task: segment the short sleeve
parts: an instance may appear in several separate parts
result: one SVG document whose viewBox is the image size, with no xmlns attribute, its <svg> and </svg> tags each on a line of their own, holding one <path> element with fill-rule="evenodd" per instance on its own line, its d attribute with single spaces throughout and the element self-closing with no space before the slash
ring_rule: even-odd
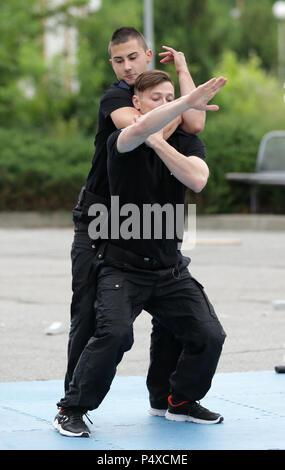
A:
<svg viewBox="0 0 285 470">
<path fill-rule="evenodd" d="M 193 137 L 191 140 L 191 144 L 189 147 L 188 155 L 195 156 L 196 156 L 204 160 L 206 159 L 206 147 L 204 143 L 199 137 L 195 136 L 193 136 Z"/>
<path fill-rule="evenodd" d="M 203 141 L 196 135 L 187 133 L 180 128 L 176 131 L 179 137 L 177 142 L 179 146 L 178 150 L 186 156 L 196 156 L 204 160 L 206 159 L 206 147 Z"/>
<path fill-rule="evenodd" d="M 129 90 L 124 89 L 119 87 L 112 87 L 107 90 L 103 96 L 100 105 L 100 110 L 106 119 L 111 113 L 117 109 L 125 107 L 133 107 L 132 99 L 132 95 Z"/>
<path fill-rule="evenodd" d="M 115 130 L 109 137 L 107 141 L 107 145 L 108 159 L 111 160 L 115 157 L 123 157 L 122 160 L 126 162 L 127 162 L 129 156 L 132 160 L 135 156 L 142 154 L 140 152 L 149 151 L 149 149 L 144 143 L 139 146 L 136 148 L 128 152 L 120 153 L 117 148 L 117 141 L 119 136 L 123 129 L 118 129 L 120 130 Z M 118 158 L 115 159 L 118 160 Z"/>
<path fill-rule="evenodd" d="M 108 158 L 113 158 L 111 157 L 119 155 L 119 153 L 117 149 L 117 141 L 118 137 L 121 132 L 121 129 L 113 132 L 109 137 L 107 141 L 107 144 Z"/>
</svg>

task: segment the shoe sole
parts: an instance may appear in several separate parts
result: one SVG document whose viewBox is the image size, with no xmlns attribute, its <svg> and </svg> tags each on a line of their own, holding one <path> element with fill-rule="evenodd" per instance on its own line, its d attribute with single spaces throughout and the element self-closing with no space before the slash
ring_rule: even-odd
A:
<svg viewBox="0 0 285 470">
<path fill-rule="evenodd" d="M 73 433 L 69 431 L 64 430 L 58 422 L 56 419 L 53 423 L 53 427 L 62 435 L 70 437 L 90 437 L 90 433 L 86 432 L 77 433 Z"/>
<path fill-rule="evenodd" d="M 165 415 L 165 418 L 169 420 L 181 422 L 191 422 L 199 424 L 217 424 L 223 421 L 223 417 L 219 416 L 216 420 L 204 420 L 192 417 L 188 415 L 183 415 L 171 413 L 168 410 Z"/>
<path fill-rule="evenodd" d="M 166 409 L 164 410 L 160 409 L 150 408 L 149 410 L 149 414 L 153 416 L 164 417 L 165 417 L 165 415 L 167 411 Z"/>
</svg>

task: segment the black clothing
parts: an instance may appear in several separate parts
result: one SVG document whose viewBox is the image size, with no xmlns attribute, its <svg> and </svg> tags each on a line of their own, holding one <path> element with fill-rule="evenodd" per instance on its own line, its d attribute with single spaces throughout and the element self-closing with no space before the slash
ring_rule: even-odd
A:
<svg viewBox="0 0 285 470">
<path fill-rule="evenodd" d="M 118 152 L 116 143 L 121 130 L 116 130 L 109 138 L 107 143 L 108 153 L 108 173 L 111 196 L 119 195 L 119 207 L 133 202 L 139 210 L 139 231 L 137 240 L 133 238 L 127 239 L 119 235 L 119 239 L 112 239 L 112 244 L 141 255 L 156 260 L 159 265 L 166 267 L 176 265 L 179 261 L 181 254 L 177 248 L 182 239 L 177 237 L 176 228 L 178 218 L 176 218 L 176 205 L 181 205 L 184 213 L 184 204 L 186 188 L 179 180 L 172 175 L 167 167 L 155 153 L 153 149 L 143 144 L 130 152 L 121 154 Z M 174 218 L 173 229 L 173 237 L 167 239 L 167 235 L 171 237 L 171 233 L 167 234 L 170 224 L 166 216 L 161 217 L 162 229 L 161 233 L 155 240 L 153 231 L 154 223 L 150 232 L 151 239 L 145 239 L 143 232 L 146 224 L 146 217 L 144 217 L 144 206 L 158 204 L 162 207 L 171 204 L 171 211 L 167 212 Z M 203 143 L 197 136 L 188 134 L 179 129 L 169 138 L 168 143 L 182 154 L 188 157 L 192 155 L 205 159 L 205 147 Z M 183 226 L 180 231 L 183 235 L 184 216 L 181 221 Z M 120 217 L 121 225 L 126 217 Z"/>
<path fill-rule="evenodd" d="M 149 312 L 157 322 L 174 335 L 175 343 L 170 355 L 163 349 L 157 362 L 153 351 L 162 344 L 159 335 L 152 336 L 151 363 L 152 373 L 148 375 L 147 385 L 156 374 L 156 379 L 149 389 L 151 406 L 159 408 L 167 408 L 166 397 L 167 390 L 176 397 L 193 402 L 202 399 L 210 388 L 226 335 L 206 294 L 202 285 L 193 278 L 186 267 L 190 260 L 182 256 L 174 256 L 174 249 L 171 243 L 170 255 L 153 240 L 154 244 L 148 245 L 145 255 L 161 262 L 172 259 L 176 262 L 175 273 L 171 265 L 162 269 L 144 269 L 129 264 L 130 257 L 126 254 L 125 261 L 123 256 L 124 248 L 119 240 L 112 240 L 100 243 L 96 254 L 97 260 L 94 264 L 97 282 L 96 299 L 96 329 L 83 351 L 77 363 L 72 380 L 64 398 L 57 405 L 61 407 L 79 407 L 91 410 L 98 407 L 108 392 L 119 364 L 125 352 L 131 348 L 133 343 L 133 323 L 143 309 Z M 131 202 L 139 205 L 145 202 L 149 194 L 161 201 L 172 203 L 174 193 L 174 200 L 180 202 L 185 190 L 168 174 L 157 156 L 146 152 L 142 146 L 128 155 L 119 155 L 114 149 L 117 132 L 109 140 L 108 170 L 111 195 L 118 193 L 124 202 Z M 144 240 L 136 240 L 136 247 L 131 238 L 128 242 L 129 251 L 137 256 L 143 254 Z M 160 386 L 160 379 L 165 382 L 165 376 L 159 372 L 167 368 L 169 375 L 168 385 Z M 120 255 L 116 260 L 116 250 L 107 253 L 109 244 L 120 248 Z M 162 337 L 164 344 L 171 338 L 171 334 Z M 155 174 L 148 171 L 151 164 Z M 176 360 L 167 360 L 176 354 Z M 133 180 L 127 179 L 128 174 L 133 176 Z M 191 150 L 186 155 L 194 155 Z M 138 160 L 143 153 L 144 158 Z M 141 177 L 142 185 L 138 184 Z M 163 334 L 163 328 L 158 334 Z"/>
<path fill-rule="evenodd" d="M 200 284 L 190 274 L 182 263 L 179 267 L 179 279 L 174 278 L 170 268 L 154 271 L 143 270 L 129 266 L 121 269 L 109 265 L 106 259 L 98 268 L 97 283 L 96 317 L 97 325 L 94 335 L 90 339 L 77 364 L 71 384 L 63 399 L 57 405 L 61 407 L 81 407 L 91 410 L 98 407 L 109 390 L 118 365 L 126 351 L 133 346 L 133 323 L 141 311 L 156 312 L 155 317 L 161 324 L 175 335 L 176 341 L 183 343 L 183 350 L 176 362 L 166 363 L 168 356 L 167 348 L 163 351 L 156 371 L 158 375 L 150 394 L 151 406 L 161 408 L 167 408 L 165 401 L 165 392 L 162 388 L 159 379 L 164 368 L 170 369 L 169 392 L 174 395 L 190 401 L 201 400 L 210 388 L 212 378 L 215 372 L 225 337 L 225 334 L 218 320 L 213 307 Z M 154 400 L 152 392 L 156 394 Z"/>
<path fill-rule="evenodd" d="M 98 115 L 98 128 L 94 143 L 95 145 L 95 152 L 92 162 L 92 166 L 86 181 L 86 189 L 92 193 L 107 198 L 110 196 L 108 181 L 106 164 L 107 160 L 107 154 L 106 143 L 108 138 L 116 128 L 110 116 L 111 113 L 117 109 L 125 107 L 133 107 L 132 99 L 133 93 L 133 87 L 129 87 L 124 81 L 120 81 L 111 85 L 105 92 L 100 103 Z"/>
<path fill-rule="evenodd" d="M 101 101 L 98 116 L 98 130 L 95 140 L 96 146 L 91 168 L 85 185 L 80 194 L 78 202 L 73 211 L 73 217 L 75 232 L 71 251 L 72 271 L 72 288 L 73 292 L 70 313 L 71 324 L 69 333 L 67 369 L 65 377 L 65 391 L 67 392 L 77 363 L 85 346 L 94 333 L 96 326 L 96 314 L 94 310 L 94 304 L 96 296 L 96 276 L 93 270 L 93 263 L 96 258 L 99 241 L 94 241 L 89 238 L 88 231 L 88 225 L 93 218 L 87 216 L 89 206 L 95 202 L 104 203 L 108 208 L 110 201 L 110 195 L 107 174 L 107 149 L 106 144 L 108 136 L 116 129 L 109 114 L 119 108 L 132 106 L 133 89 L 122 81 L 112 85 L 106 91 Z M 169 357 L 169 361 L 166 361 L 163 368 L 159 365 L 159 396 L 161 401 L 164 389 L 164 407 L 167 408 L 167 400 L 169 393 L 169 376 L 173 369 L 172 362 L 175 364 L 180 353 L 178 343 L 173 336 L 166 332 L 154 318 L 153 322 L 152 341 L 156 339 L 155 344 L 151 349 L 150 366 L 148 377 L 150 396 L 155 400 L 157 385 L 155 380 L 158 376 L 156 360 L 158 364 L 162 361 L 161 353 L 164 358 Z M 168 346 L 164 352 L 159 345 L 164 333 L 168 336 Z"/>
<path fill-rule="evenodd" d="M 68 355 L 67 368 L 64 386 L 67 391 L 72 378 L 74 369 L 83 350 L 94 331 L 96 326 L 94 310 L 94 304 L 96 293 L 96 280 L 93 273 L 93 263 L 96 253 L 96 249 L 92 248 L 93 242 L 88 235 L 88 224 L 76 221 L 75 224 L 75 232 L 71 250 L 72 272 L 72 289 L 73 293 L 72 297 L 70 314 L 70 324 L 68 348 Z M 77 215 L 81 213 L 77 210 Z"/>
<path fill-rule="evenodd" d="M 85 186 L 81 190 L 77 204 L 73 211 L 74 233 L 74 238 L 71 251 L 72 271 L 72 297 L 70 315 L 71 324 L 69 333 L 67 369 L 65 379 L 65 390 L 67 390 L 76 364 L 84 347 L 95 329 L 95 322 L 94 305 L 96 290 L 96 280 L 92 272 L 92 265 L 96 249 L 92 248 L 93 243 L 88 234 L 88 225 L 93 218 L 88 216 L 89 206 L 96 202 L 109 206 L 110 196 L 107 172 L 107 150 L 106 143 L 109 136 L 116 128 L 110 116 L 112 112 L 119 108 L 133 106 L 132 102 L 133 88 L 128 86 L 123 80 L 112 84 L 105 92 L 101 100 L 98 113 L 98 128 L 95 139 L 95 150 L 90 171 L 87 178 Z"/>
</svg>

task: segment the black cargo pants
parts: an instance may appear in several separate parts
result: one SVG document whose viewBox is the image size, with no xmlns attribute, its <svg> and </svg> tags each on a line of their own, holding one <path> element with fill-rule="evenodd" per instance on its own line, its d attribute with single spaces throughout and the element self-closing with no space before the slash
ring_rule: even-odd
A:
<svg viewBox="0 0 285 470">
<path fill-rule="evenodd" d="M 202 399 L 210 388 L 212 379 L 216 369 L 226 335 L 201 284 L 193 278 L 186 267 L 173 277 L 173 269 L 149 271 L 128 266 L 120 269 L 106 259 L 98 266 L 96 304 L 96 329 L 83 351 L 77 364 L 68 390 L 57 406 L 68 407 L 78 407 L 91 410 L 98 407 L 109 390 L 118 365 L 126 351 L 133 346 L 133 324 L 136 318 L 143 309 L 151 313 L 155 311 L 155 319 L 182 343 L 182 350 L 173 370 L 174 363 L 171 361 L 172 372 L 169 379 L 169 392 L 182 399 L 193 401 Z M 168 348 L 161 352 L 157 372 L 159 378 L 161 370 L 168 368 Z M 156 346 L 155 342 L 151 345 Z"/>
<path fill-rule="evenodd" d="M 70 312 L 70 326 L 68 346 L 67 368 L 65 378 L 65 392 L 68 391 L 76 365 L 82 352 L 89 340 L 94 334 L 96 326 L 96 318 L 94 307 L 96 295 L 96 276 L 93 270 L 93 265 L 97 252 L 96 241 L 91 240 L 88 235 L 88 223 L 81 212 L 78 210 L 73 210 L 74 232 L 74 238 L 71 251 L 72 271 L 72 298 Z M 169 378 L 171 374 L 175 369 L 178 358 L 181 352 L 181 343 L 165 328 L 154 318 L 151 337 L 150 362 L 147 378 L 147 385 L 149 392 L 150 405 L 155 408 L 167 408 L 167 400 L 169 393 Z"/>
</svg>

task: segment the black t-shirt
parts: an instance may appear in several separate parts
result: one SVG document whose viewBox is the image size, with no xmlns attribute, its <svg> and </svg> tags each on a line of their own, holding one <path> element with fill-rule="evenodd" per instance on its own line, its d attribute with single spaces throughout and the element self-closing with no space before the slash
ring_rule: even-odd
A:
<svg viewBox="0 0 285 470">
<path fill-rule="evenodd" d="M 183 210 L 186 188 L 177 178 L 172 175 L 167 167 L 151 148 L 144 144 L 130 152 L 121 154 L 118 152 L 116 143 L 121 130 L 116 130 L 109 138 L 107 143 L 108 157 L 107 164 L 110 190 L 111 196 L 119 196 L 119 203 L 120 211 L 125 204 L 135 204 L 139 209 L 139 227 L 134 227 L 130 222 L 129 231 L 133 236 L 129 239 L 125 239 L 127 220 L 137 223 L 138 217 L 133 209 L 130 209 L 130 213 L 120 217 L 120 228 L 125 221 L 123 234 L 119 232 L 119 239 L 111 238 L 113 244 L 143 256 L 154 259 L 162 266 L 171 266 L 176 264 L 181 256 L 178 246 L 183 237 L 177 238 L 175 217 L 177 203 Z M 205 147 L 203 143 L 197 136 L 186 133 L 178 128 L 168 140 L 168 143 L 185 156 L 195 156 L 205 159 Z M 168 207 L 167 215 L 162 211 L 152 218 L 151 230 L 149 226 L 149 208 L 155 204 L 159 204 L 158 208 Z M 154 220 L 159 224 L 162 219 L 161 228 L 161 233 L 155 229 Z M 167 218 L 172 212 L 173 207 L 174 222 Z M 173 230 L 168 232 L 171 221 Z M 144 237 L 147 232 L 150 239 Z M 147 208 L 148 215 L 143 211 Z"/>
<path fill-rule="evenodd" d="M 105 92 L 100 103 L 98 114 L 98 128 L 94 143 L 95 147 L 95 152 L 93 157 L 92 164 L 85 186 L 88 191 L 105 198 L 109 198 L 110 196 L 107 172 L 107 152 L 106 143 L 108 138 L 116 129 L 116 128 L 110 116 L 111 113 L 117 109 L 124 107 L 133 107 L 132 99 L 133 93 L 133 88 L 128 85 L 122 80 L 111 85 Z"/>
</svg>

